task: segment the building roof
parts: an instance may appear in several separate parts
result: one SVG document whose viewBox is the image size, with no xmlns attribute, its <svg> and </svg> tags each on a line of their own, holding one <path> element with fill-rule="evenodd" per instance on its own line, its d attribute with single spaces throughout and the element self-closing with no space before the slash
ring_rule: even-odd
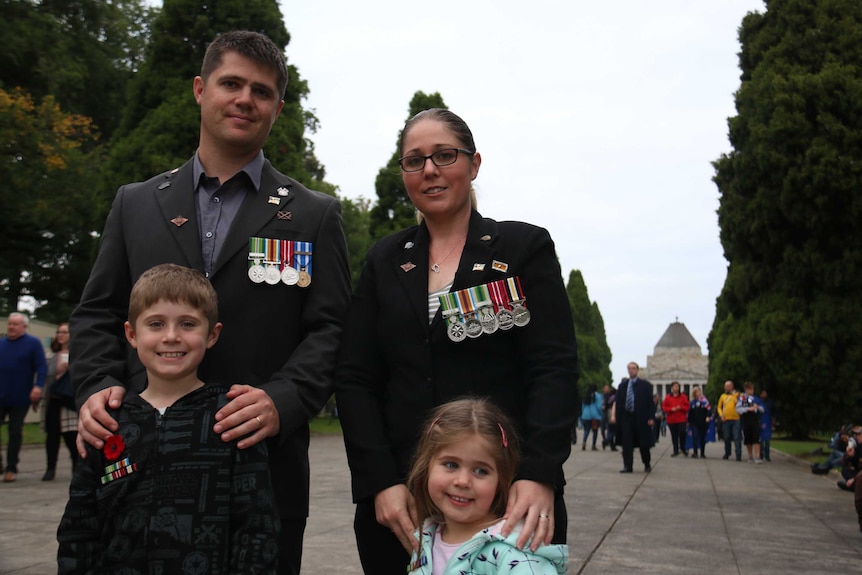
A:
<svg viewBox="0 0 862 575">
<path fill-rule="evenodd" d="M 696 348 L 700 351 L 700 346 L 688 330 L 683 323 L 676 321 L 671 323 L 656 345 L 656 348 Z"/>
</svg>

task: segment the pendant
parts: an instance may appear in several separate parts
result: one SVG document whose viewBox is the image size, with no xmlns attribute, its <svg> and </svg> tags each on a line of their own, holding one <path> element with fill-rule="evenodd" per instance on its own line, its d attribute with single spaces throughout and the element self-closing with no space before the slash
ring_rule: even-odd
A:
<svg viewBox="0 0 862 575">
<path fill-rule="evenodd" d="M 438 274 L 440 273 L 440 269 L 438 264 L 436 263 L 435 263 L 430 267 L 431 271 Z"/>
</svg>

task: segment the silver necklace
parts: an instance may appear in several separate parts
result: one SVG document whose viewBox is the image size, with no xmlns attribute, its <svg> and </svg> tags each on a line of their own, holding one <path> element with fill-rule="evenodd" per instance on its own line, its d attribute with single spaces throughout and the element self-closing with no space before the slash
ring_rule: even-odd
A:
<svg viewBox="0 0 862 575">
<path fill-rule="evenodd" d="M 466 237 L 459 242 L 456 242 L 446 255 L 439 263 L 435 261 L 430 268 L 433 273 L 440 274 L 440 268 L 439 264 L 445 262 L 446 259 L 453 253 L 454 249 L 460 245 L 464 245 L 462 243 L 466 238 Z M 430 254 L 430 248 L 429 251 Z"/>
</svg>

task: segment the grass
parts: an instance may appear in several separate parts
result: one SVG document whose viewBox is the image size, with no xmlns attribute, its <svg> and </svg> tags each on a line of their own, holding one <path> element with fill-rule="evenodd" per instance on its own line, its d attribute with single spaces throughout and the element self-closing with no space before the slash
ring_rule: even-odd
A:
<svg viewBox="0 0 862 575">
<path fill-rule="evenodd" d="M 311 435 L 340 435 L 342 431 L 339 419 L 325 416 L 313 418 L 310 423 Z M 39 428 L 39 423 L 25 423 L 23 431 L 23 445 L 40 444 L 44 444 L 45 440 L 45 434 Z M 0 429 L 0 445 L 8 445 L 8 439 L 7 426 L 3 425 Z"/>
<path fill-rule="evenodd" d="M 801 441 L 791 440 L 785 437 L 774 437 L 771 443 L 771 447 L 786 454 L 801 458 L 812 463 L 825 461 L 831 451 L 828 446 L 829 437 L 816 437 L 810 440 Z M 822 453 L 818 450 L 823 449 Z"/>
</svg>

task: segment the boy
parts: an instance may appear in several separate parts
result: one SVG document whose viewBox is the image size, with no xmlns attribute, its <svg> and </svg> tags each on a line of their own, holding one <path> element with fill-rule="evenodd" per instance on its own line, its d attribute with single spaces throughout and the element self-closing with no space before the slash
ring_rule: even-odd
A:
<svg viewBox="0 0 862 575">
<path fill-rule="evenodd" d="M 274 504 L 265 441 L 240 451 L 235 442 L 224 443 L 212 428 L 216 412 L 227 403 L 226 388 L 207 385 L 198 379 L 197 369 L 206 351 L 217 342 L 223 324 L 217 322 L 217 295 L 201 273 L 172 264 L 162 264 L 143 273 L 132 289 L 124 334 L 146 369 L 147 386 L 140 394 L 128 393 L 119 409 L 112 412 L 120 427 L 100 451 L 88 446 L 88 457 L 77 466 L 70 487 L 70 498 L 58 531 L 58 573 L 207 573 L 211 574 L 276 573 L 277 541 L 280 525 Z"/>
</svg>

